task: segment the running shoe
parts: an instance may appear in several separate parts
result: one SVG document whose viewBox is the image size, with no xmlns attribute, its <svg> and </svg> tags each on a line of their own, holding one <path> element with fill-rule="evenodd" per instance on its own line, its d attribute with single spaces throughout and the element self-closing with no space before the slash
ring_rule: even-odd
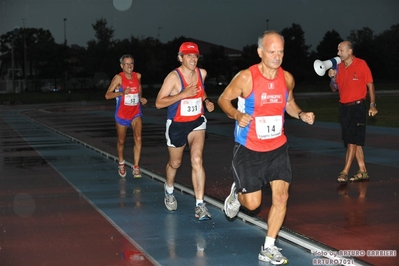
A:
<svg viewBox="0 0 399 266">
<path fill-rule="evenodd" d="M 258 256 L 258 259 L 262 261 L 270 262 L 271 264 L 278 265 L 288 264 L 288 259 L 280 253 L 281 248 L 277 248 L 276 246 L 273 246 L 266 248 L 265 249 L 263 245 L 261 246 L 261 250 Z"/>
<path fill-rule="evenodd" d="M 121 162 L 120 162 L 118 166 L 118 174 L 121 176 L 119 177 L 125 178 L 126 176 L 125 161 Z"/>
<path fill-rule="evenodd" d="M 164 186 L 165 188 L 165 195 L 164 202 L 167 209 L 171 211 L 175 211 L 177 208 L 177 203 L 176 199 L 173 194 L 174 193 L 170 194 L 166 191 L 166 182 Z"/>
<path fill-rule="evenodd" d="M 132 170 L 134 178 L 139 178 L 143 177 L 141 175 L 140 167 L 138 166 L 133 166 L 133 172 Z"/>
<path fill-rule="evenodd" d="M 207 208 L 206 209 L 205 203 L 200 203 L 199 205 L 195 207 L 195 217 L 200 221 L 207 220 L 211 219 L 211 216 Z"/>
<path fill-rule="evenodd" d="M 231 219 L 237 216 L 238 213 L 241 205 L 237 197 L 237 193 L 235 192 L 236 188 L 235 183 L 233 183 L 231 187 L 231 191 L 229 195 L 225 200 L 224 205 L 224 211 L 227 217 L 228 217 Z"/>
</svg>

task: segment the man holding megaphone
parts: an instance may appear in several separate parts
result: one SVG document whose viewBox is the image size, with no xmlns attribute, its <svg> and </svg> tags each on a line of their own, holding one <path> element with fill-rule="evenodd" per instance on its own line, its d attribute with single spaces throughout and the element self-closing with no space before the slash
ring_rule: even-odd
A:
<svg viewBox="0 0 399 266">
<path fill-rule="evenodd" d="M 340 173 L 337 180 L 339 182 L 347 182 L 350 168 L 355 157 L 358 164 L 359 169 L 357 173 L 349 178 L 349 181 L 359 181 L 368 180 L 369 176 L 365 164 L 363 148 L 365 140 L 366 128 L 366 118 L 367 108 L 369 116 L 374 116 L 379 112 L 376 108 L 375 95 L 375 90 L 372 75 L 367 63 L 363 60 L 354 56 L 353 51 L 353 44 L 348 41 L 343 41 L 338 46 L 338 54 L 342 63 L 338 64 L 335 69 L 329 69 L 328 74 L 331 79 L 330 87 L 334 92 L 338 91 L 340 98 L 339 114 L 342 132 L 342 137 L 344 144 L 347 149 L 344 169 Z M 366 104 L 367 88 L 370 99 L 370 105 L 368 108 Z"/>
</svg>

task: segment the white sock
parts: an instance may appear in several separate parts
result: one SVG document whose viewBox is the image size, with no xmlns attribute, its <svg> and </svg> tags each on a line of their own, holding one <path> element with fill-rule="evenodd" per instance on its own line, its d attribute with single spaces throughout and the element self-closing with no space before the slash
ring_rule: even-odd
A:
<svg viewBox="0 0 399 266">
<path fill-rule="evenodd" d="M 170 187 L 165 183 L 165 188 L 167 193 L 169 194 L 173 194 L 174 190 L 174 186 Z"/>
<path fill-rule="evenodd" d="M 265 248 L 269 247 L 274 246 L 275 242 L 275 239 L 271 237 L 266 236 L 265 240 L 264 247 Z"/>
<path fill-rule="evenodd" d="M 196 206 L 198 206 L 198 205 L 203 203 L 203 200 L 197 199 L 196 200 Z"/>
</svg>

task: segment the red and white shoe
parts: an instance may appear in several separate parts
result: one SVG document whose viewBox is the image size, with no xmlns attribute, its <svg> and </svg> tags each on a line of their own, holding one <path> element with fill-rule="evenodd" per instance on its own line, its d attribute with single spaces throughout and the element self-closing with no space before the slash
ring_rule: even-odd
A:
<svg viewBox="0 0 399 266">
<path fill-rule="evenodd" d="M 125 161 L 121 162 L 119 162 L 118 169 L 118 174 L 121 176 L 119 177 L 125 178 L 126 176 Z"/>
<path fill-rule="evenodd" d="M 143 177 L 141 175 L 140 167 L 138 166 L 133 166 L 133 174 L 134 178 L 139 178 Z"/>
</svg>

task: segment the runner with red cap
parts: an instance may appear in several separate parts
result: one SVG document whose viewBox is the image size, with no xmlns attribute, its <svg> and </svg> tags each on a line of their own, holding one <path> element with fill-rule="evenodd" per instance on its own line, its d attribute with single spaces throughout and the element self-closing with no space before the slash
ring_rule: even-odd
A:
<svg viewBox="0 0 399 266">
<path fill-rule="evenodd" d="M 166 167 L 165 195 L 164 202 L 167 209 L 174 212 L 177 208 L 177 202 L 173 193 L 174 189 L 174 183 L 177 171 L 181 164 L 184 150 L 187 144 L 190 149 L 192 172 L 192 181 L 196 200 L 195 211 L 195 217 L 199 220 L 207 220 L 212 218 L 203 201 L 206 177 L 203 165 L 203 152 L 205 140 L 205 133 L 207 121 L 204 115 L 204 107 L 211 113 L 214 109 L 214 105 L 207 97 L 205 90 L 204 83 L 207 73 L 205 69 L 199 68 L 197 66 L 199 55 L 199 50 L 197 44 L 190 42 L 185 42 L 179 47 L 178 58 L 182 65 L 170 72 L 165 79 L 159 92 L 155 103 L 157 108 L 163 108 L 167 107 L 166 137 L 169 154 L 169 161 Z"/>
</svg>

